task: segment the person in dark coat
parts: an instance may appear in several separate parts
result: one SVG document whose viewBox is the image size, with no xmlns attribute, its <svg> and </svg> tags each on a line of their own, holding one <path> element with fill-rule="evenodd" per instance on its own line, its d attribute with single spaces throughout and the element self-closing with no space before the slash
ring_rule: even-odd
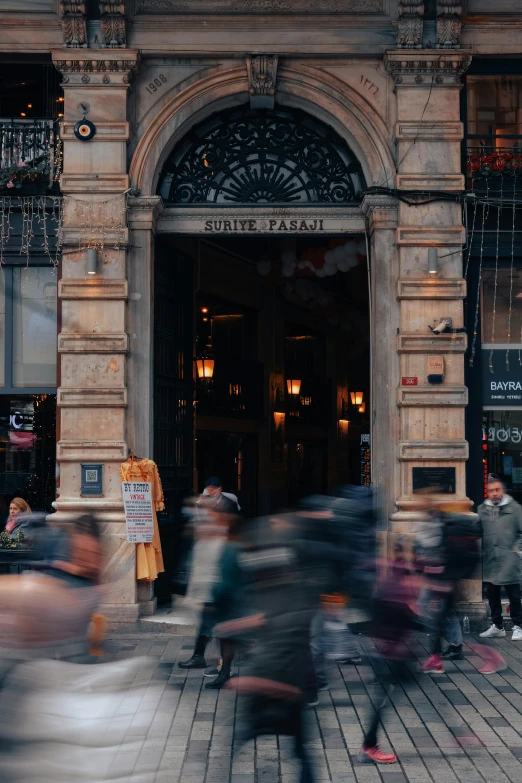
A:
<svg viewBox="0 0 522 783">
<path fill-rule="evenodd" d="M 522 641 L 522 612 L 520 583 L 522 576 L 522 507 L 510 496 L 506 494 L 505 488 L 498 476 L 490 473 L 487 485 L 488 499 L 477 509 L 481 528 L 483 545 L 483 579 L 486 585 L 492 623 L 490 627 L 479 636 L 484 638 L 503 637 L 507 635 L 503 627 L 501 592 L 502 585 L 509 597 L 511 619 L 513 623 L 512 641 Z"/>
</svg>

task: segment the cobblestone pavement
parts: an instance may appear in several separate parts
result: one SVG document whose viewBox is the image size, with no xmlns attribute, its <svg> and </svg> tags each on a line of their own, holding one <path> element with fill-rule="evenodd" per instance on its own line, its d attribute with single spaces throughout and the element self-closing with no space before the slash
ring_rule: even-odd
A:
<svg viewBox="0 0 522 783">
<path fill-rule="evenodd" d="M 332 667 L 329 672 L 330 689 L 319 694 L 320 706 L 307 710 L 308 746 L 314 759 L 316 780 L 342 783 L 425 783 L 519 782 L 522 778 L 522 643 L 512 643 L 508 638 L 495 641 L 509 668 L 493 676 L 480 676 L 478 669 L 482 662 L 468 647 L 465 661 L 446 664 L 446 675 L 421 675 L 410 665 L 411 677 L 404 688 L 396 689 L 385 717 L 381 746 L 395 749 L 400 762 L 383 768 L 357 762 L 357 758 L 371 703 L 383 696 L 372 657 L 365 655 L 361 666 Z M 299 769 L 293 759 L 291 739 L 265 737 L 241 747 L 233 740 L 242 705 L 233 692 L 206 690 L 201 670 L 183 671 L 176 666 L 177 662 L 191 656 L 193 637 L 146 635 L 108 639 L 104 661 L 145 655 L 156 663 L 151 694 L 126 705 L 127 741 L 132 741 L 114 760 L 111 774 L 137 774 L 141 783 L 294 783 Z M 427 636 L 417 637 L 412 650 L 422 660 L 426 658 Z M 363 652 L 371 651 L 371 641 L 364 640 Z"/>
</svg>

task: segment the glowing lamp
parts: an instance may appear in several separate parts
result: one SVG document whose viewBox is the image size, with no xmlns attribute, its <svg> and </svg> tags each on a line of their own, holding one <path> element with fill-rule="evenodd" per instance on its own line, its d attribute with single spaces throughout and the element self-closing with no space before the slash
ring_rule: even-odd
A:
<svg viewBox="0 0 522 783">
<path fill-rule="evenodd" d="M 355 392 L 350 392 L 351 401 L 352 405 L 356 407 L 360 407 L 363 403 L 363 392 L 361 391 L 357 391 Z"/>
<path fill-rule="evenodd" d="M 287 379 L 287 390 L 289 395 L 299 395 L 301 387 L 301 380 L 295 379 Z"/>
<path fill-rule="evenodd" d="M 214 359 L 207 357 L 201 357 L 196 360 L 198 378 L 204 380 L 210 380 L 213 378 L 214 370 Z"/>
</svg>

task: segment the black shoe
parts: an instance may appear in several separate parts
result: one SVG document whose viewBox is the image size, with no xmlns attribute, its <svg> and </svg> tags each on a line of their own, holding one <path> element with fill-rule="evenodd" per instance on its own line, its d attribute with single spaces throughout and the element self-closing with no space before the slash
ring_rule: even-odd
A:
<svg viewBox="0 0 522 783">
<path fill-rule="evenodd" d="M 178 665 L 181 668 L 189 669 L 190 668 L 206 668 L 206 664 L 204 656 L 200 655 L 193 655 L 190 659 L 184 662 L 179 662 Z"/>
<path fill-rule="evenodd" d="M 464 653 L 463 655 L 462 645 L 454 646 L 456 645 L 449 645 L 447 649 L 440 656 L 442 660 L 464 660 L 465 658 Z"/>
<path fill-rule="evenodd" d="M 217 677 L 213 680 L 205 684 L 205 688 L 217 689 L 221 688 L 226 685 L 226 684 L 231 677 L 232 676 L 221 671 Z"/>
<path fill-rule="evenodd" d="M 360 665 L 362 661 L 361 657 L 353 657 L 344 659 L 338 661 L 338 663 L 343 665 L 347 664 L 354 665 Z"/>
</svg>

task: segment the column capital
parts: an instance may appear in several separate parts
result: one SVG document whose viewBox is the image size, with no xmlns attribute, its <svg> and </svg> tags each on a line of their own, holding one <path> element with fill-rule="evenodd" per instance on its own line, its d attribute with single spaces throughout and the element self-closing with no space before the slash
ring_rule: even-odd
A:
<svg viewBox="0 0 522 783">
<path fill-rule="evenodd" d="M 148 230 L 155 231 L 158 219 L 164 213 L 164 205 L 162 197 L 157 195 L 155 196 L 137 196 L 129 197 L 127 204 L 128 208 L 128 224 L 131 230 Z"/>
<path fill-rule="evenodd" d="M 79 52 L 74 52 L 74 59 L 70 49 L 52 50 L 52 59 L 55 66 L 62 75 L 62 84 L 67 86 L 104 85 L 120 86 L 129 84 L 132 78 L 132 74 L 139 64 L 140 54 L 138 50 L 120 49 L 116 51 L 111 49 L 83 50 Z"/>
<path fill-rule="evenodd" d="M 414 51 L 401 49 L 386 51 L 384 61 L 385 67 L 392 77 L 396 88 L 402 87 L 431 88 L 460 86 L 462 76 L 468 68 L 471 62 L 471 53 L 461 49 L 427 49 Z"/>
<path fill-rule="evenodd" d="M 395 230 L 398 223 L 398 199 L 390 195 L 369 193 L 365 195 L 361 205 L 361 209 L 365 217 L 369 223 L 372 231 L 377 228 Z"/>
</svg>

